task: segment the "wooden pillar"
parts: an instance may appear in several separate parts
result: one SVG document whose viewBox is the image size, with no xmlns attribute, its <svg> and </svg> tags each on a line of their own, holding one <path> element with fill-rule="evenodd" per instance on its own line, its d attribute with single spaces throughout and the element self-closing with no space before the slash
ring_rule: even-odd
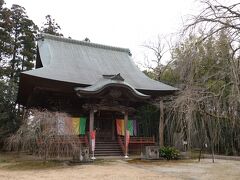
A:
<svg viewBox="0 0 240 180">
<path fill-rule="evenodd" d="M 115 120 L 116 119 L 112 120 L 112 140 L 115 140 Z"/>
<path fill-rule="evenodd" d="M 164 146 L 164 111 L 163 100 L 160 100 L 160 104 L 159 102 L 160 108 L 160 112 L 159 127 L 159 146 L 162 147 Z"/>
<path fill-rule="evenodd" d="M 90 146 L 90 150 L 91 148 L 91 137 L 90 133 L 93 131 L 94 127 L 94 110 L 91 109 L 90 111 L 89 118 L 89 140 L 90 144 L 89 142 Z"/>
<path fill-rule="evenodd" d="M 124 131 L 125 135 L 124 137 L 125 151 L 125 158 L 128 158 L 128 150 L 127 137 L 128 123 L 128 111 L 125 111 L 124 114 L 124 123 L 125 133 Z"/>
</svg>

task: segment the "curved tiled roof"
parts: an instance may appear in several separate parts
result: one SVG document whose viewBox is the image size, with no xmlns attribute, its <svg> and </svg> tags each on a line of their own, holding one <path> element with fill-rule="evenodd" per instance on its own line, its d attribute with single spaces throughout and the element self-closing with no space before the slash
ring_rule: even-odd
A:
<svg viewBox="0 0 240 180">
<path fill-rule="evenodd" d="M 124 81 L 120 75 L 121 74 L 119 74 L 114 76 L 110 78 L 108 78 L 104 77 L 95 84 L 87 87 L 79 87 L 75 88 L 75 90 L 79 96 L 84 95 L 93 95 L 91 96 L 97 95 L 97 94 L 102 92 L 103 91 L 107 88 L 122 87 L 128 90 L 134 96 L 140 99 L 146 99 L 150 98 L 150 96 L 142 93 L 133 88 L 131 85 L 125 82 Z M 119 75 L 120 77 L 121 78 L 120 80 L 113 77 L 117 76 Z"/>
<path fill-rule="evenodd" d="M 38 43 L 39 53 L 43 67 L 25 72 L 23 74 L 47 79 L 66 82 L 87 86 L 96 84 L 102 77 L 102 75 L 115 74 L 121 73 L 121 76 L 125 79 L 125 83 L 138 90 L 167 91 L 173 91 L 178 90 L 173 87 L 151 79 L 138 69 L 131 58 L 129 49 L 115 47 L 103 45 L 87 42 L 58 37 L 46 34 L 42 34 L 42 38 L 39 38 Z"/>
</svg>

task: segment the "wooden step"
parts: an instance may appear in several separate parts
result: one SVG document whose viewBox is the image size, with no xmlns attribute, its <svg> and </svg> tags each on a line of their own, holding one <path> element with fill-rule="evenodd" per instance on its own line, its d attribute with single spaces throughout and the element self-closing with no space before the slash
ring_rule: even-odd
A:
<svg viewBox="0 0 240 180">
<path fill-rule="evenodd" d="M 122 149 L 120 147 L 116 146 L 95 146 L 95 149 Z"/>
<path fill-rule="evenodd" d="M 96 141 L 95 149 L 95 153 L 94 151 L 95 156 L 122 156 L 123 154 L 121 149 L 120 146 L 117 141 L 112 140 L 106 141 L 102 141 L 98 140 L 100 141 Z"/>
</svg>

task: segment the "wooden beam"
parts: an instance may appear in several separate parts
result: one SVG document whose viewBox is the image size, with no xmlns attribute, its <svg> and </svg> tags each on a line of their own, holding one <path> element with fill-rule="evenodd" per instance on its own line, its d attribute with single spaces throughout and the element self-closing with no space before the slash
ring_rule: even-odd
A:
<svg viewBox="0 0 240 180">
<path fill-rule="evenodd" d="M 94 109 L 100 111 L 107 111 L 122 112 L 128 111 L 130 113 L 137 111 L 136 110 L 135 108 L 126 106 L 118 105 L 117 106 L 111 105 L 95 104 L 85 104 L 84 103 L 83 108 L 87 110 L 90 109 Z"/>
<path fill-rule="evenodd" d="M 164 111 L 163 100 L 160 100 L 160 104 L 159 102 L 160 107 L 160 111 L 159 126 L 159 146 L 162 147 L 164 146 Z"/>
</svg>

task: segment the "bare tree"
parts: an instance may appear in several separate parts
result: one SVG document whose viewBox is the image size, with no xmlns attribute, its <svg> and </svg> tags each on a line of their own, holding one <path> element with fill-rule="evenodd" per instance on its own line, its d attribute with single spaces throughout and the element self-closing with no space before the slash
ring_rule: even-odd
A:
<svg viewBox="0 0 240 180">
<path fill-rule="evenodd" d="M 145 47 L 149 52 L 149 54 L 147 55 L 145 55 L 145 63 L 144 65 L 146 69 L 152 73 L 153 78 L 159 81 L 161 80 L 161 77 L 164 72 L 168 67 L 171 62 L 172 61 L 168 61 L 167 65 L 164 65 L 163 58 L 165 54 L 169 52 L 169 43 L 165 38 L 158 36 L 157 41 L 150 41 L 141 46 Z"/>
<path fill-rule="evenodd" d="M 175 49 L 175 53 L 174 62 L 176 67 L 175 71 L 177 72 L 182 84 L 183 89 L 169 107 L 170 114 L 168 118 L 173 126 L 169 126 L 177 131 L 181 130 L 182 137 L 187 139 L 189 148 L 194 147 L 198 144 L 201 148 L 204 144 L 209 144 L 213 155 L 214 149 L 218 149 L 218 152 L 224 152 L 227 154 L 239 154 L 239 139 L 240 121 L 239 117 L 240 107 L 240 63 L 239 58 L 240 44 L 239 40 L 240 20 L 240 3 L 229 5 L 223 5 L 216 1 L 205 0 L 200 2 L 204 5 L 202 12 L 198 16 L 193 16 L 184 29 L 185 43 L 179 43 Z"/>
<path fill-rule="evenodd" d="M 231 72 L 231 80 L 234 85 L 234 90 L 236 94 L 236 98 L 238 99 L 238 102 L 240 102 L 240 63 L 239 59 L 240 55 L 240 40 L 239 42 L 240 36 L 240 3 L 236 3 L 231 5 L 224 5 L 215 0 L 204 0 L 200 2 L 205 6 L 200 14 L 191 18 L 190 23 L 185 26 L 184 32 L 186 33 L 190 32 L 191 33 L 198 31 L 200 27 L 203 33 L 200 41 L 198 42 L 200 43 L 210 37 L 224 30 L 228 35 L 231 39 L 229 43 L 231 50 L 231 58 L 226 59 L 230 68 Z"/>
<path fill-rule="evenodd" d="M 165 70 L 168 68 L 172 61 L 170 61 L 165 65 L 163 61 L 164 61 L 163 56 L 167 53 L 168 53 L 170 48 L 170 44 L 167 40 L 166 38 L 158 36 L 157 41 L 148 41 L 150 42 L 144 44 L 143 47 L 145 47 L 149 52 L 148 56 L 145 56 L 145 67 L 147 68 L 146 73 L 152 78 L 158 81 L 160 81 Z M 164 107 L 163 98 L 160 98 L 155 100 L 154 104 L 158 104 L 156 105 L 159 106 L 159 113 L 160 111 L 159 118 L 159 124 L 158 129 L 159 141 L 159 145 L 160 147 L 164 146 L 164 130 L 165 126 L 164 113 Z"/>
<path fill-rule="evenodd" d="M 80 154 L 81 142 L 77 136 L 70 136 L 73 134 L 72 129 L 67 126 L 62 127 L 61 121 L 69 116 L 65 113 L 56 112 L 52 112 L 45 110 L 41 111 L 33 109 L 28 110 L 28 115 L 24 119 L 22 124 L 19 129 L 15 134 L 8 138 L 6 142 L 6 146 L 8 150 L 23 151 L 31 152 L 37 154 L 45 160 L 49 158 L 71 157 L 76 153 Z"/>
</svg>

